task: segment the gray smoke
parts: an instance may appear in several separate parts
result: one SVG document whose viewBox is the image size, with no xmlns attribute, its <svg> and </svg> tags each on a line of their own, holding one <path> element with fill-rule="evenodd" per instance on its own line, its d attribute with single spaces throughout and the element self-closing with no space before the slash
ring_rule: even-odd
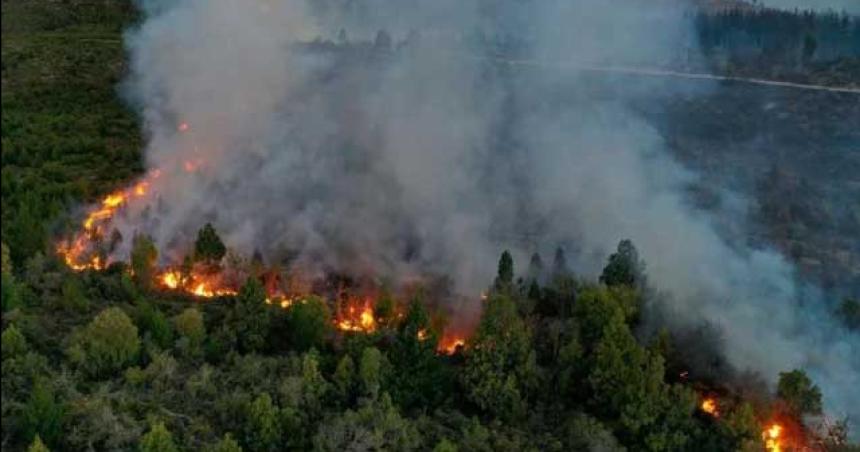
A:
<svg viewBox="0 0 860 452">
<path fill-rule="evenodd" d="M 271 263 L 290 258 L 293 266 L 314 270 L 336 269 L 404 280 L 426 274 L 449 274 L 458 293 L 477 294 L 492 278 L 499 252 L 509 247 L 522 263 L 536 248 L 567 244 L 577 272 L 594 278 L 619 239 L 632 238 L 648 264 L 649 282 L 668 294 L 665 308 L 679 325 L 708 320 L 723 330 L 726 355 L 735 367 L 757 371 L 773 382 L 780 371 L 804 367 L 824 391 L 826 405 L 835 413 L 860 416 L 860 341 L 832 324 L 822 300 L 796 283 L 793 269 L 778 253 L 729 245 L 717 232 L 707 214 L 691 209 L 682 193 L 698 176 L 673 161 L 656 129 L 626 106 L 626 100 L 648 98 L 659 101 L 676 93 L 665 84 L 626 89 L 622 80 L 612 84 L 611 95 L 598 95 L 601 77 L 580 68 L 594 66 L 658 66 L 679 58 L 696 58 L 687 16 L 670 2 L 580 0 L 531 2 L 438 1 L 288 1 L 190 0 L 182 2 L 144 1 L 147 19 L 126 36 L 132 64 L 126 92 L 142 113 L 148 138 L 147 165 L 162 172 L 153 185 L 159 201 L 134 201 L 116 225 L 128 238 L 137 230 L 152 235 L 167 262 L 179 260 L 204 222 L 212 221 L 230 247 L 246 255 L 260 250 Z M 298 44 L 320 37 L 336 40 L 342 28 L 352 45 L 318 44 L 313 52 Z M 546 65 L 499 64 L 504 52 Z M 514 36 L 526 36 L 503 50 L 481 41 L 489 35 L 497 43 Z M 372 44 L 378 29 L 387 29 L 393 41 Z M 477 302 L 460 308 L 459 315 L 473 315 Z"/>
</svg>

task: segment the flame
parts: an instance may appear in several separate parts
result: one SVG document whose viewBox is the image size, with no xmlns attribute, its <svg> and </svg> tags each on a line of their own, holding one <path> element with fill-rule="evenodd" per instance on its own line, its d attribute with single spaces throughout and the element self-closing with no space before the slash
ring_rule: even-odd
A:
<svg viewBox="0 0 860 452">
<path fill-rule="evenodd" d="M 464 338 L 456 336 L 444 336 L 439 342 L 437 349 L 437 353 L 443 353 L 449 355 L 453 355 L 460 347 L 465 347 L 466 343 Z"/>
<path fill-rule="evenodd" d="M 427 339 L 427 331 L 424 329 L 422 329 L 417 332 L 417 337 L 419 341 L 423 341 Z"/>
<path fill-rule="evenodd" d="M 373 313 L 373 303 L 368 298 L 361 307 L 354 303 L 350 302 L 349 306 L 342 312 L 340 317 L 336 322 L 337 328 L 343 331 L 361 332 L 370 333 L 375 331 L 377 327 L 377 323 Z"/>
<path fill-rule="evenodd" d="M 708 397 L 703 400 L 700 406 L 701 410 L 706 413 L 714 417 L 719 417 L 719 412 L 718 405 L 716 399 Z"/>
<path fill-rule="evenodd" d="M 120 208 L 127 204 L 130 199 L 147 196 L 152 179 L 160 177 L 160 170 L 151 172 L 142 180 L 128 188 L 116 191 L 105 196 L 95 208 L 91 209 L 81 223 L 82 230 L 78 231 L 73 238 L 59 242 L 56 247 L 57 254 L 62 257 L 68 267 L 76 271 L 91 270 L 101 270 L 105 268 L 107 263 L 98 254 L 96 249 L 98 240 L 109 230 L 108 225 Z"/>
<path fill-rule="evenodd" d="M 182 279 L 181 273 L 177 271 L 166 271 L 161 277 L 161 281 L 164 286 L 170 289 L 177 289 L 180 287 L 180 283 Z"/>
<path fill-rule="evenodd" d="M 782 452 L 782 445 L 781 436 L 783 428 L 779 423 L 773 423 L 763 431 L 762 435 L 765 445 L 766 450 L 772 452 Z"/>
</svg>

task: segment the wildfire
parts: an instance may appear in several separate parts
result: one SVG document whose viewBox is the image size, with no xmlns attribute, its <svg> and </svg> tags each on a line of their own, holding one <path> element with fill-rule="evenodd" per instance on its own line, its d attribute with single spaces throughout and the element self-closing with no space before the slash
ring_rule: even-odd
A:
<svg viewBox="0 0 860 452">
<path fill-rule="evenodd" d="M 465 339 L 456 336 L 452 337 L 444 336 L 439 342 L 437 349 L 437 352 L 442 353 L 449 355 L 453 355 L 458 349 L 466 345 Z"/>
<path fill-rule="evenodd" d="M 373 314 L 373 305 L 368 299 L 362 306 L 358 306 L 352 302 L 341 314 L 341 318 L 336 321 L 337 328 L 344 331 L 363 332 L 370 333 L 375 331 L 378 326 Z"/>
<path fill-rule="evenodd" d="M 708 397 L 704 399 L 701 403 L 700 407 L 702 411 L 714 417 L 719 417 L 719 412 L 718 405 L 716 399 Z"/>
<path fill-rule="evenodd" d="M 218 283 L 217 278 L 208 277 L 204 274 L 191 274 L 186 277 L 179 270 L 166 270 L 158 276 L 157 280 L 163 288 L 171 290 L 183 291 L 189 294 L 204 298 L 210 298 L 220 296 L 229 296 L 236 295 L 238 292 L 232 288 L 224 287 Z"/>
<path fill-rule="evenodd" d="M 181 274 L 177 271 L 168 271 L 161 275 L 161 281 L 164 286 L 170 289 L 178 289 L 180 286 L 181 279 Z"/>
<path fill-rule="evenodd" d="M 763 431 L 762 435 L 765 445 L 766 450 L 772 452 L 782 452 L 782 445 L 781 436 L 783 428 L 779 423 L 773 423 Z"/>
<path fill-rule="evenodd" d="M 60 242 L 56 247 L 56 251 L 70 268 L 76 271 L 91 270 L 103 270 L 107 264 L 97 252 L 96 245 L 99 239 L 107 232 L 107 225 L 121 207 L 128 203 L 129 199 L 142 197 L 147 195 L 152 179 L 159 177 L 160 172 L 154 170 L 143 180 L 128 188 L 111 193 L 104 197 L 100 204 L 88 212 L 81 224 L 82 228 L 72 239 Z"/>
</svg>

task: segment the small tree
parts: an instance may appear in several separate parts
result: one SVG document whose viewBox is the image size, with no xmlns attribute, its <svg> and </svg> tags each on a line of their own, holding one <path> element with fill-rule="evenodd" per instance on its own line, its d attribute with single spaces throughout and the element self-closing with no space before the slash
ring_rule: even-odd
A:
<svg viewBox="0 0 860 452">
<path fill-rule="evenodd" d="M 195 260 L 210 263 L 219 263 L 226 253 L 226 247 L 214 228 L 211 223 L 207 223 L 199 232 L 195 243 L 194 252 Z"/>
<path fill-rule="evenodd" d="M 281 430 L 279 419 L 278 409 L 274 404 L 269 394 L 264 392 L 246 407 L 245 444 L 250 451 L 267 451 L 276 450 L 281 436 Z"/>
<path fill-rule="evenodd" d="M 173 319 L 173 322 L 177 331 L 187 341 L 190 348 L 195 349 L 202 344 L 206 334 L 205 325 L 202 312 L 195 307 L 188 307 Z"/>
<path fill-rule="evenodd" d="M 2 311 L 5 312 L 21 306 L 21 301 L 20 295 L 17 284 L 12 273 L 12 265 L 8 248 L 3 242 L 2 247 L 2 270 L 0 273 L 2 276 L 2 281 L 0 281 L 0 298 L 2 302 Z"/>
<path fill-rule="evenodd" d="M 302 302 L 293 304 L 287 312 L 287 318 L 289 333 L 289 340 L 292 347 L 299 351 L 306 351 L 312 348 L 323 347 L 326 335 L 330 327 L 330 314 L 327 305 L 320 298 L 311 296 Z"/>
<path fill-rule="evenodd" d="M 822 410 L 821 397 L 821 393 L 818 387 L 813 384 L 811 380 L 804 371 L 798 369 L 793 371 L 780 373 L 777 391 L 778 396 L 783 400 L 794 413 L 800 416 L 808 414 L 815 415 L 820 414 Z"/>
<path fill-rule="evenodd" d="M 22 413 L 24 433 L 28 437 L 34 436 L 44 438 L 47 443 L 52 444 L 59 439 L 62 432 L 62 423 L 65 412 L 64 408 L 55 398 L 54 391 L 49 382 L 39 377 L 34 385 L 29 399 L 25 405 Z"/>
<path fill-rule="evenodd" d="M 227 325 L 235 332 L 240 351 L 245 352 L 259 351 L 266 345 L 271 321 L 269 307 L 265 304 L 266 294 L 264 288 L 256 278 L 249 277 L 241 288 L 234 305 L 228 314 Z"/>
<path fill-rule="evenodd" d="M 37 434 L 34 439 L 31 445 L 28 447 L 27 452 L 51 452 L 45 445 L 42 441 L 39 435 Z"/>
<path fill-rule="evenodd" d="M 23 355 L 28 349 L 27 341 L 14 324 L 5 329 L 2 334 L 2 356 L 3 360 L 14 357 Z"/>
<path fill-rule="evenodd" d="M 219 442 L 209 449 L 210 452 L 242 452 L 242 449 L 239 444 L 232 436 L 230 433 L 227 433 Z"/>
<path fill-rule="evenodd" d="M 158 422 L 151 427 L 150 431 L 141 437 L 138 448 L 139 452 L 178 452 L 178 448 L 174 442 L 172 435 L 162 422 Z"/>
<path fill-rule="evenodd" d="M 149 288 L 154 280 L 156 263 L 157 263 L 158 253 L 154 243 L 148 236 L 137 234 L 133 239 L 131 255 L 131 264 L 135 282 L 140 286 L 144 288 Z"/>
<path fill-rule="evenodd" d="M 115 372 L 126 367 L 137 359 L 140 348 L 140 339 L 138 335 L 138 330 L 126 313 L 117 307 L 111 307 L 102 311 L 80 332 L 73 339 L 69 354 L 71 360 L 94 376 L 104 375 Z"/>
<path fill-rule="evenodd" d="M 845 326 L 850 329 L 855 330 L 860 330 L 860 302 L 854 299 L 845 298 L 840 305 L 838 309 L 838 315 Z"/>
</svg>

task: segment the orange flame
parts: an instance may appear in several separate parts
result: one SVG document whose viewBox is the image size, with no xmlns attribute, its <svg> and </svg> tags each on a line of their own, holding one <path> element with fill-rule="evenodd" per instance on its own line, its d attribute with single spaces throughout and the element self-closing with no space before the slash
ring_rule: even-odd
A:
<svg viewBox="0 0 860 452">
<path fill-rule="evenodd" d="M 458 349 L 465 347 L 466 343 L 464 338 L 456 336 L 449 336 L 445 335 L 440 340 L 437 347 L 437 353 L 443 353 L 448 355 L 452 355 L 457 352 Z"/>
<path fill-rule="evenodd" d="M 779 423 L 773 423 L 762 432 L 762 437 L 765 442 L 765 447 L 767 451 L 774 452 L 782 452 L 782 445 L 781 436 L 783 428 Z"/>
<path fill-rule="evenodd" d="M 107 232 L 107 226 L 120 208 L 128 202 L 130 198 L 146 196 L 152 179 L 159 177 L 160 171 L 153 171 L 145 179 L 130 187 L 111 193 L 104 197 L 100 204 L 89 212 L 81 223 L 82 229 L 72 239 L 63 241 L 57 244 L 56 251 L 70 268 L 76 271 L 105 269 L 106 264 L 96 252 L 95 247 L 97 240 Z"/>
<path fill-rule="evenodd" d="M 708 397 L 704 399 L 701 404 L 700 407 L 702 411 L 714 417 L 719 417 L 719 412 L 718 405 L 716 399 Z"/>
<path fill-rule="evenodd" d="M 361 332 L 370 333 L 375 331 L 378 326 L 373 314 L 373 303 L 368 298 L 361 307 L 354 303 L 350 302 L 349 306 L 342 312 L 340 317 L 336 322 L 337 328 L 344 331 Z"/>
</svg>

